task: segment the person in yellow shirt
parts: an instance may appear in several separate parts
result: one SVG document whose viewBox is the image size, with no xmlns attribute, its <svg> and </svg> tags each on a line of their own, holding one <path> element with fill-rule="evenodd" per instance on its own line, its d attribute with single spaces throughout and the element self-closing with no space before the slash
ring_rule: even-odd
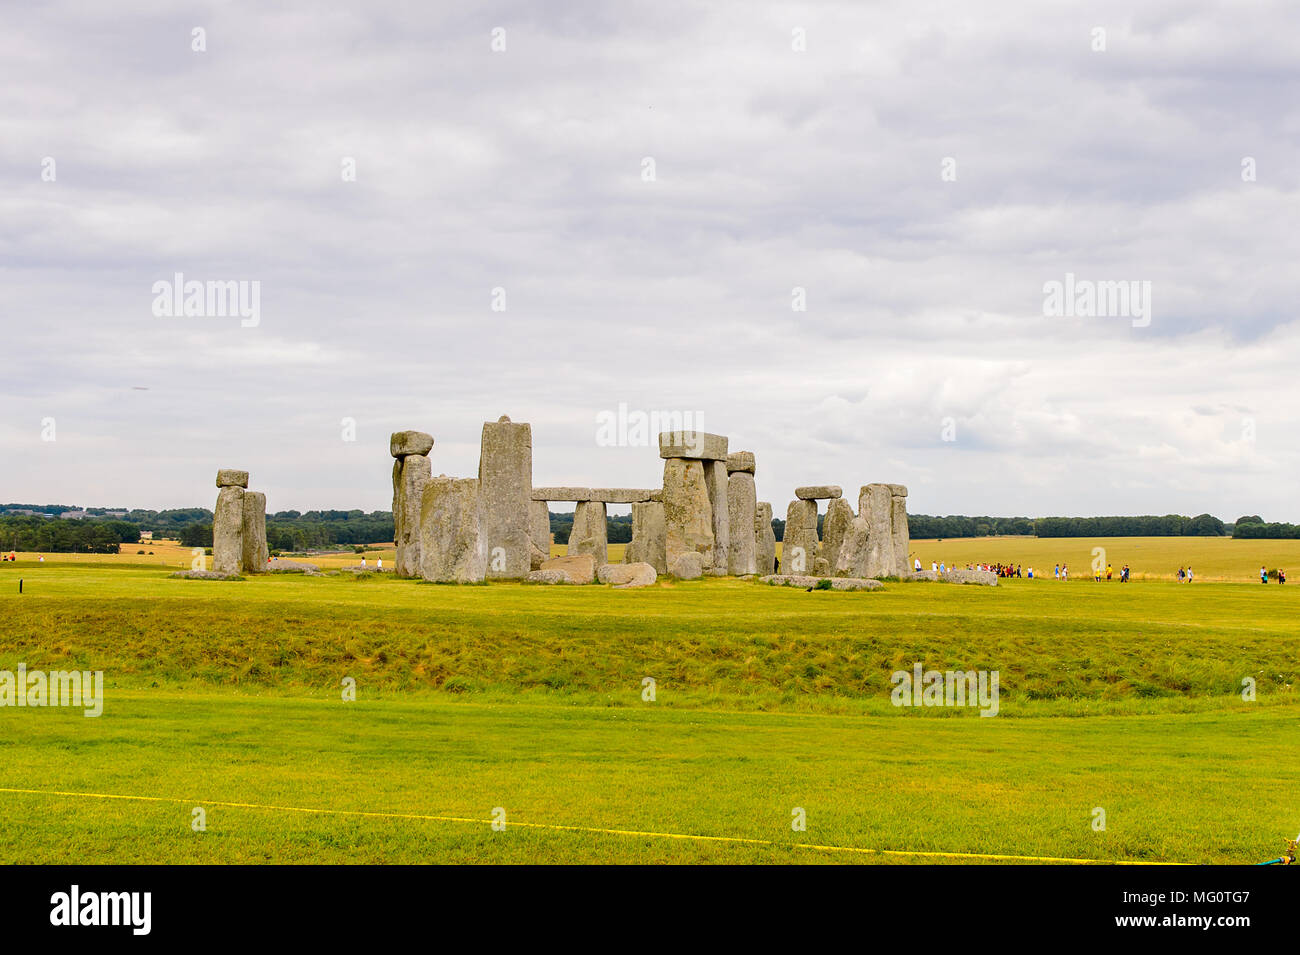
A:
<svg viewBox="0 0 1300 955">
<path fill-rule="evenodd" d="M 1112 565 L 1108 562 L 1106 569 L 1106 578 L 1109 582 L 1112 578 L 1113 570 Z"/>
</svg>

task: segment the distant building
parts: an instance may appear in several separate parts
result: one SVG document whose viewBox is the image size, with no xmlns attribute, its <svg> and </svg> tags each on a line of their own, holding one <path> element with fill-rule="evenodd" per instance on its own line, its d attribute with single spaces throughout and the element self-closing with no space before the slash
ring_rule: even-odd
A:
<svg viewBox="0 0 1300 955">
<path fill-rule="evenodd" d="M 84 509 L 63 512 L 59 515 L 60 519 L 81 519 L 87 517 L 87 511 Z"/>
<path fill-rule="evenodd" d="M 150 530 L 142 530 L 140 533 L 140 538 L 142 541 L 149 540 L 151 541 L 153 538 L 153 532 Z"/>
</svg>

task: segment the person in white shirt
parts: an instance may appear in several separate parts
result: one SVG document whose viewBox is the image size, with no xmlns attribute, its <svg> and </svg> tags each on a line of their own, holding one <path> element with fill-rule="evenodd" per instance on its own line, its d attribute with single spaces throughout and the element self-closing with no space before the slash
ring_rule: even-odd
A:
<svg viewBox="0 0 1300 955">
<path fill-rule="evenodd" d="M 922 566 L 918 556 L 914 561 L 914 569 L 916 573 L 920 573 L 922 569 Z"/>
<path fill-rule="evenodd" d="M 377 570 L 382 571 L 383 567 L 382 559 L 381 557 L 377 559 Z"/>
<path fill-rule="evenodd" d="M 936 573 L 938 570 L 938 564 L 932 560 L 931 571 Z"/>
</svg>

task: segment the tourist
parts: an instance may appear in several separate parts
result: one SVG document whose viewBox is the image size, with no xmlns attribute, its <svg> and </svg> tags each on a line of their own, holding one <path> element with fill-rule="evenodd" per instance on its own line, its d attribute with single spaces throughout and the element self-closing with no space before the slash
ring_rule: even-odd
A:
<svg viewBox="0 0 1300 955">
<path fill-rule="evenodd" d="M 1068 565 L 1062 565 L 1062 580 L 1068 582 Z"/>
<path fill-rule="evenodd" d="M 1033 567 L 1029 567 L 1027 570 L 1027 578 L 1032 580 L 1034 575 Z"/>
<path fill-rule="evenodd" d="M 1184 568 L 1180 566 L 1177 573 L 1177 581 L 1181 583 L 1185 581 L 1185 572 Z"/>
<path fill-rule="evenodd" d="M 1060 567 L 1059 563 L 1054 565 L 1054 578 L 1059 580 L 1061 575 L 1060 572 Z"/>
<path fill-rule="evenodd" d="M 363 554 L 361 562 L 362 569 L 367 568 L 367 559 Z"/>
<path fill-rule="evenodd" d="M 914 572 L 919 574 L 922 570 L 922 565 L 918 556 L 914 560 Z M 746 537 L 748 536 L 746 533 Z"/>
<path fill-rule="evenodd" d="M 938 572 L 940 566 L 936 562 L 932 561 L 931 568 L 931 572 Z"/>
<path fill-rule="evenodd" d="M 1286 579 L 1284 569 L 1279 568 L 1277 572 L 1279 584 L 1284 584 Z"/>
<path fill-rule="evenodd" d="M 1194 577 L 1192 569 L 1189 564 L 1187 571 L 1187 577 L 1186 582 L 1191 583 Z"/>
<path fill-rule="evenodd" d="M 382 557 L 378 557 L 377 560 L 377 570 L 382 573 L 383 568 Z"/>
<path fill-rule="evenodd" d="M 1261 565 L 1260 571 L 1260 575 L 1261 583 L 1267 584 L 1268 580 L 1268 576 L 1267 571 L 1265 566 Z"/>
<path fill-rule="evenodd" d="M 1113 569 L 1112 565 L 1108 562 L 1106 566 L 1106 580 L 1108 581 L 1112 580 L 1113 573 Z"/>
</svg>

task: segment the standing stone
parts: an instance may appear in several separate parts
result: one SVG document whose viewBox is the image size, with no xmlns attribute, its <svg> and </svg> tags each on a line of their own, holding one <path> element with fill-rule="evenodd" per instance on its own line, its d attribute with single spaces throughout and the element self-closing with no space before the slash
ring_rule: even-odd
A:
<svg viewBox="0 0 1300 955">
<path fill-rule="evenodd" d="M 703 462 L 697 459 L 667 458 L 664 465 L 663 500 L 665 520 L 665 557 L 669 571 L 682 553 L 694 552 L 701 554 L 704 566 L 713 567 L 714 537 L 709 492 L 706 485 Z"/>
<path fill-rule="evenodd" d="M 212 571 L 219 574 L 238 574 L 243 560 L 243 499 L 246 492 L 242 486 L 228 485 L 220 488 L 214 510 L 213 528 Z"/>
<path fill-rule="evenodd" d="M 703 461 L 705 478 L 712 515 L 712 526 L 714 538 L 713 560 L 712 567 L 725 573 L 729 565 L 728 553 L 730 544 L 728 502 L 728 476 L 724 460 L 707 460 Z"/>
<path fill-rule="evenodd" d="M 788 507 L 783 543 L 781 564 L 782 574 L 812 574 L 818 546 L 817 525 L 817 505 L 815 500 L 795 499 Z"/>
<path fill-rule="evenodd" d="M 912 572 L 913 568 L 909 566 L 908 554 L 910 545 L 910 537 L 907 514 L 907 489 L 904 485 L 891 484 L 891 527 L 895 566 L 895 574 L 902 577 Z"/>
<path fill-rule="evenodd" d="M 756 535 L 751 529 L 755 527 L 757 505 L 754 475 L 748 471 L 736 471 L 728 476 L 727 510 L 730 534 L 728 557 L 728 573 L 738 576 L 757 573 Z"/>
<path fill-rule="evenodd" d="M 430 458 L 413 453 L 396 460 L 393 469 L 393 501 L 394 535 L 396 549 L 395 572 L 399 578 L 417 578 L 421 575 L 420 542 L 420 520 L 423 492 L 431 476 Z"/>
<path fill-rule="evenodd" d="M 420 523 L 421 537 L 421 576 L 426 580 L 440 582 L 476 583 L 485 580 L 489 556 L 482 530 L 482 513 L 479 481 L 473 478 L 457 479 L 441 475 L 428 481 L 423 492 Z"/>
<path fill-rule="evenodd" d="M 242 503 L 241 529 L 242 539 L 242 568 L 244 573 L 266 573 L 269 553 L 266 535 L 266 500 L 264 492 L 245 491 Z"/>
<path fill-rule="evenodd" d="M 604 502 L 592 501 L 577 502 L 566 553 L 569 557 L 587 553 L 593 556 L 597 567 L 608 563 L 607 524 L 607 508 Z"/>
<path fill-rule="evenodd" d="M 859 515 L 868 522 L 870 529 L 870 541 L 865 577 L 879 577 L 896 574 L 896 565 L 894 555 L 892 525 L 892 494 L 888 484 L 873 483 L 861 488 L 859 502 Z"/>
<path fill-rule="evenodd" d="M 625 551 L 625 563 L 643 562 L 651 565 L 658 574 L 667 574 L 665 509 L 663 502 L 632 503 L 632 539 Z"/>
<path fill-rule="evenodd" d="M 755 524 L 756 554 L 756 573 L 760 575 L 774 574 L 775 569 L 775 536 L 772 524 L 772 511 L 770 502 L 759 502 L 756 507 Z"/>
<path fill-rule="evenodd" d="M 832 566 L 832 573 L 837 577 L 864 578 L 869 576 L 867 572 L 870 549 L 870 523 L 864 518 L 860 516 L 853 518 L 846 529 L 836 562 Z"/>
<path fill-rule="evenodd" d="M 505 415 L 496 422 L 483 424 L 479 473 L 479 492 L 483 514 L 483 536 L 489 559 L 487 575 L 491 579 L 524 579 L 531 569 L 529 509 L 532 493 L 532 457 L 531 426 L 526 423 L 514 423 Z"/>
<path fill-rule="evenodd" d="M 836 568 L 840 551 L 848 528 L 855 516 L 850 503 L 842 498 L 830 500 L 823 526 L 823 539 L 821 556 L 825 558 L 832 572 Z"/>
<path fill-rule="evenodd" d="M 548 502 L 543 500 L 534 500 L 529 504 L 530 552 L 530 565 L 534 571 L 540 568 L 542 563 L 550 558 L 551 535 Z"/>
</svg>

